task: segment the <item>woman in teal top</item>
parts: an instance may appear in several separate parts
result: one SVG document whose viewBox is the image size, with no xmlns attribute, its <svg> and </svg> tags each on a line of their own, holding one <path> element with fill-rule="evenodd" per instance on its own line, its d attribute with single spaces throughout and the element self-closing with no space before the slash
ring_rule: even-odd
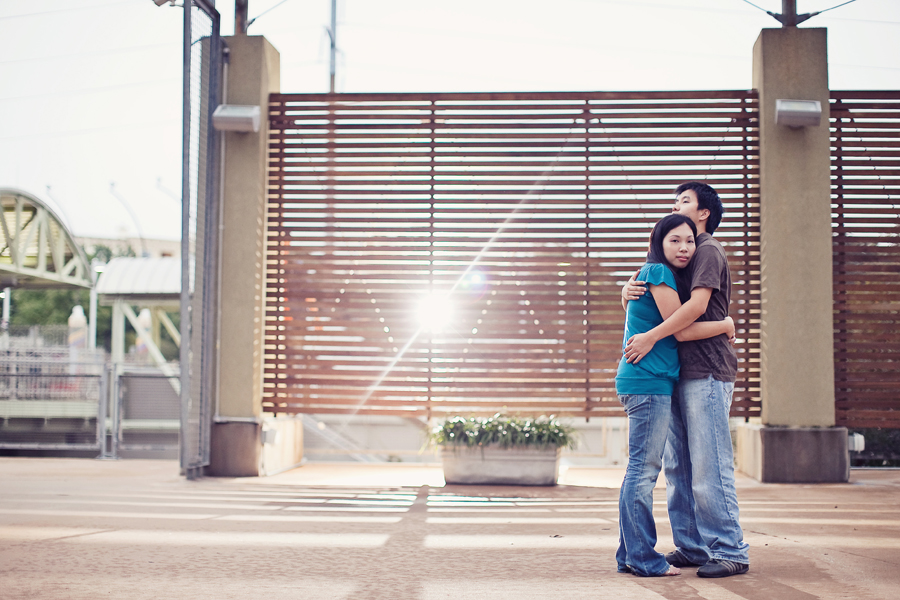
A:
<svg viewBox="0 0 900 600">
<path fill-rule="evenodd" d="M 694 323 L 685 329 L 656 343 L 650 352 L 634 363 L 622 356 L 616 378 L 616 391 L 629 419 L 629 459 L 619 501 L 619 519 L 620 539 L 616 557 L 619 571 L 642 576 L 678 575 L 680 571 L 666 562 L 664 555 L 655 550 L 656 530 L 652 512 L 652 494 L 662 466 L 662 459 L 670 418 L 671 396 L 679 375 L 680 367 L 677 350 L 678 340 L 704 339 L 725 333 L 734 335 L 734 325 L 730 317 L 722 321 Z M 659 221 L 652 231 L 647 261 L 640 271 L 639 279 L 647 282 L 650 293 L 627 303 L 623 350 L 631 336 L 649 331 L 660 324 L 680 307 L 674 271 L 686 267 L 695 250 L 696 227 L 690 219 L 678 214 L 672 214 Z"/>
</svg>

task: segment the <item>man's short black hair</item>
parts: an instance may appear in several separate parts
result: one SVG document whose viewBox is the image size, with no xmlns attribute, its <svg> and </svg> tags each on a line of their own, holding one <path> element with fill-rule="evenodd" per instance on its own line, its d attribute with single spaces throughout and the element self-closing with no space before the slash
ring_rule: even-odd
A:
<svg viewBox="0 0 900 600">
<path fill-rule="evenodd" d="M 700 182 L 694 181 L 690 181 L 681 184 L 676 188 L 675 193 L 676 197 L 680 196 L 685 190 L 692 190 L 696 193 L 698 200 L 698 208 L 701 210 L 705 209 L 711 211 L 706 222 L 706 232 L 712 236 L 721 222 L 722 217 L 724 213 L 724 207 L 718 194 L 710 185 Z"/>
</svg>

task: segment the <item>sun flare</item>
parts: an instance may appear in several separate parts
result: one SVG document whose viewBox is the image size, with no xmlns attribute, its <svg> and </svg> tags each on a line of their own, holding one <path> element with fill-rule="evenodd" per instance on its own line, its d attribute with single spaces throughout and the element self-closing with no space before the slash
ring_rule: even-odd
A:
<svg viewBox="0 0 900 600">
<path fill-rule="evenodd" d="M 416 313 L 419 325 L 425 330 L 438 331 L 443 329 L 452 321 L 453 313 L 453 305 L 448 296 L 443 294 L 433 293 L 427 295 L 420 299 L 416 309 Z"/>
</svg>

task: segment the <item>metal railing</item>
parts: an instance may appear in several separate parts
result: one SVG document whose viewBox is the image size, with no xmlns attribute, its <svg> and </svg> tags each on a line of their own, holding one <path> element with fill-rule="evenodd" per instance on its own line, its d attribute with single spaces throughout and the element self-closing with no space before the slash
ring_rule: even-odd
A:
<svg viewBox="0 0 900 600">
<path fill-rule="evenodd" d="M 119 458 L 121 453 L 144 451 L 178 453 L 181 427 L 180 375 L 175 367 L 164 372 L 158 368 L 127 365 L 110 365 L 111 391 L 110 438 L 107 452 L 110 458 Z"/>
<path fill-rule="evenodd" d="M 0 449 L 59 451 L 96 451 L 99 458 L 119 458 L 122 452 L 147 451 L 163 451 L 174 455 L 178 453 L 181 430 L 181 409 L 178 366 L 165 371 L 154 367 L 107 363 L 103 352 L 80 352 L 77 357 L 70 357 L 67 347 L 31 348 L 12 347 L 0 351 Z"/>
<path fill-rule="evenodd" d="M 223 60 L 222 46 L 219 31 L 220 17 L 212 2 L 205 0 L 191 0 L 184 3 L 183 114 L 182 251 L 181 336 L 180 356 L 182 364 L 193 366 L 183 370 L 181 377 L 181 444 L 180 455 L 182 472 L 189 477 L 199 474 L 209 462 L 211 413 L 214 361 L 215 320 L 218 291 L 217 268 L 219 215 L 220 139 L 212 126 L 212 114 L 220 100 Z"/>
<path fill-rule="evenodd" d="M 27 348 L 14 345 L 0 351 L 0 449 L 84 450 L 102 451 L 106 437 L 108 385 L 108 373 L 98 353 L 84 352 L 71 356 L 67 348 Z"/>
</svg>

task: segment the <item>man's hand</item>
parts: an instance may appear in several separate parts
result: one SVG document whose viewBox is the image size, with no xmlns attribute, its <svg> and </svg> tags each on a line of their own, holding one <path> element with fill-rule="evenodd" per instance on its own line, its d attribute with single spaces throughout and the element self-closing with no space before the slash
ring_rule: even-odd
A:
<svg viewBox="0 0 900 600">
<path fill-rule="evenodd" d="M 628 281 L 622 288 L 621 294 L 623 307 L 626 305 L 627 301 L 636 300 L 646 292 L 646 283 L 647 282 L 635 279 L 641 271 L 639 270 L 632 275 Z"/>
<path fill-rule="evenodd" d="M 652 350 L 657 340 L 649 331 L 645 333 L 637 334 L 629 338 L 624 350 L 624 354 L 627 363 L 637 364 L 645 356 Z"/>
</svg>

